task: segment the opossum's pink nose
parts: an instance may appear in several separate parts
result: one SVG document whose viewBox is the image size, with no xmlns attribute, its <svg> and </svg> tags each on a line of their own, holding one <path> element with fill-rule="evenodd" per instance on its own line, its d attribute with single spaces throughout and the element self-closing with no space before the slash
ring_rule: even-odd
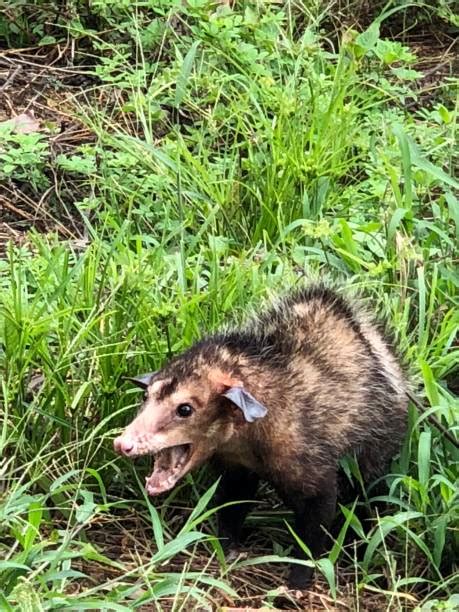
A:
<svg viewBox="0 0 459 612">
<path fill-rule="evenodd" d="M 114 447 L 115 451 L 121 454 L 127 455 L 131 454 L 134 449 L 135 444 L 133 440 L 126 436 L 121 435 L 114 440 Z"/>
</svg>

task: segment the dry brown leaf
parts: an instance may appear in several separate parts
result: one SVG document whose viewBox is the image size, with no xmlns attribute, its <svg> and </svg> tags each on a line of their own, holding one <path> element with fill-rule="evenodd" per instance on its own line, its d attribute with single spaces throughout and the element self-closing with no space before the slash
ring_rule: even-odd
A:
<svg viewBox="0 0 459 612">
<path fill-rule="evenodd" d="M 7 121 L 1 123 L 9 123 L 12 127 L 12 132 L 19 134 L 28 134 L 38 132 L 40 129 L 40 121 L 35 118 L 33 112 L 25 112 L 15 116 Z"/>
</svg>

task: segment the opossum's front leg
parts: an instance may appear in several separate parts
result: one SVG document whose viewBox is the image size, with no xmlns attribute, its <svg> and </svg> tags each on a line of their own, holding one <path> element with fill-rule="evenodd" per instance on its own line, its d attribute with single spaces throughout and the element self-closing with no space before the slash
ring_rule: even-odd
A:
<svg viewBox="0 0 459 612">
<path fill-rule="evenodd" d="M 302 493 L 291 491 L 284 495 L 285 502 L 294 509 L 294 531 L 310 550 L 313 558 L 318 558 L 324 551 L 326 535 L 323 529 L 329 530 L 335 514 L 336 506 L 336 485 L 330 484 L 329 490 L 314 497 L 305 497 Z M 314 568 L 291 564 L 288 581 L 289 587 L 293 589 L 303 589 L 307 587 L 313 578 Z M 303 550 L 295 543 L 294 556 L 300 559 L 309 559 Z"/>
<path fill-rule="evenodd" d="M 217 503 L 220 505 L 241 500 L 253 500 L 256 494 L 259 478 L 255 473 L 243 467 L 228 467 L 224 469 L 217 493 Z M 233 504 L 218 511 L 218 536 L 223 539 L 221 543 L 225 550 L 236 547 L 240 544 L 243 524 L 246 516 L 250 509 L 251 503 L 241 503 L 239 504 Z"/>
</svg>

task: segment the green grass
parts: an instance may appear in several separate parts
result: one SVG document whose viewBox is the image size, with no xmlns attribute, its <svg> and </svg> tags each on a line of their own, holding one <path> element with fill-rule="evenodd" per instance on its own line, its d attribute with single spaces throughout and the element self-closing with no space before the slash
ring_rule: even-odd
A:
<svg viewBox="0 0 459 612">
<path fill-rule="evenodd" d="M 121 378 L 156 368 L 222 322 L 239 317 L 261 299 L 323 273 L 359 289 L 390 321 L 430 414 L 457 432 L 459 361 L 459 218 L 455 177 L 458 101 L 455 79 L 445 80 L 432 100 L 417 99 L 416 56 L 399 42 L 381 37 L 378 19 L 363 32 L 352 30 L 339 34 L 328 30 L 332 9 L 315 1 L 299 5 L 242 3 L 232 10 L 218 9 L 206 2 L 105 2 L 92 2 L 92 21 L 84 10 L 71 14 L 46 35 L 45 17 L 31 4 L 36 30 L 26 10 L 19 34 L 3 15 L 0 25 L 12 44 L 32 43 L 45 35 L 75 40 L 77 61 L 98 78 L 72 101 L 72 112 L 91 132 L 93 139 L 56 156 L 52 151 L 50 133 L 17 134 L 7 125 L 0 126 L 0 181 L 28 189 L 37 202 L 58 176 L 56 198 L 50 214 L 59 217 L 62 203 L 71 211 L 81 235 L 69 240 L 31 230 L 23 245 L 10 244 L 0 264 L 0 360 L 2 393 L 0 433 L 0 606 L 1 610 L 134 609 L 146 603 L 158 609 L 216 609 L 225 602 L 272 605 L 281 583 L 281 563 L 289 553 L 288 512 L 270 503 L 270 490 L 265 490 L 248 523 L 256 527 L 247 559 L 227 564 L 214 533 L 214 476 L 205 468 L 189 477 L 164 499 L 149 501 L 142 487 L 147 462 L 132 464 L 114 456 L 111 439 L 134 413 L 139 397 Z M 453 609 L 457 604 L 458 451 L 413 407 L 410 413 L 410 433 L 387 478 L 389 486 L 385 511 L 364 529 L 350 507 L 341 509 L 344 527 L 333 548 L 316 566 L 331 599 L 345 600 L 350 609 L 365 609 L 366 598 L 377 601 L 378 609 Z M 348 529 L 363 542 L 363 559 L 342 542 Z"/>
</svg>

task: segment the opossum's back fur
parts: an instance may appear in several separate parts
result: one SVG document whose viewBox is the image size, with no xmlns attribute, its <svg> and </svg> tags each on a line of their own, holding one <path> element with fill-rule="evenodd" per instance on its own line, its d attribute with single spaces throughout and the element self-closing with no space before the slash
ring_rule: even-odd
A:
<svg viewBox="0 0 459 612">
<path fill-rule="evenodd" d="M 239 377 L 250 392 L 269 409 L 267 417 L 248 427 L 245 440 L 237 447 L 220 453 L 228 460 L 237 462 L 238 452 L 246 466 L 269 473 L 271 480 L 306 479 L 303 489 L 319 490 L 335 472 L 338 459 L 348 452 L 356 453 L 363 476 L 367 480 L 379 474 L 398 449 L 406 428 L 407 413 L 406 380 L 398 360 L 379 326 L 352 300 L 341 297 L 337 292 L 323 285 L 315 285 L 290 294 L 239 327 L 205 339 L 172 362 L 169 367 L 177 374 L 189 375 L 206 367 L 223 367 Z"/>
</svg>

